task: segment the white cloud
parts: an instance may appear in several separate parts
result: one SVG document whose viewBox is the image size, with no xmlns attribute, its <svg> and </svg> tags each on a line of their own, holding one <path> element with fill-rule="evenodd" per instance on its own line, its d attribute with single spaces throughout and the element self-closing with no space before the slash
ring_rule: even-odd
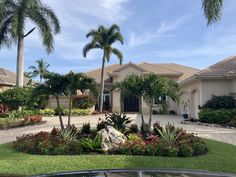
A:
<svg viewBox="0 0 236 177">
<path fill-rule="evenodd" d="M 188 21 L 190 18 L 185 16 L 171 22 L 168 22 L 164 21 L 160 23 L 160 26 L 156 31 L 152 32 L 147 32 L 140 34 L 135 33 L 131 33 L 131 34 L 129 38 L 128 44 L 130 47 L 134 47 L 150 43 L 157 38 L 166 37 L 171 37 L 175 35 L 174 33 L 170 33 L 178 29 L 188 22 Z"/>
</svg>

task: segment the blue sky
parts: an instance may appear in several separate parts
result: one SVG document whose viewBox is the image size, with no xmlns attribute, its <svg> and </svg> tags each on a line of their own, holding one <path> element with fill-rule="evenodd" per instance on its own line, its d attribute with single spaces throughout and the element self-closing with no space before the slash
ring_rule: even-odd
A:
<svg viewBox="0 0 236 177">
<path fill-rule="evenodd" d="M 198 68 L 203 68 L 229 56 L 236 55 L 236 25 L 235 20 L 236 0 L 226 0 L 222 20 L 210 27 L 206 27 L 206 21 L 203 15 L 201 7 L 201 0 L 117 0 L 71 0 L 67 1 L 63 0 L 43 0 L 48 6 L 52 7 L 58 16 L 62 27 L 62 32 L 55 39 L 55 49 L 53 53 L 48 55 L 42 46 L 37 30 L 25 39 L 25 69 L 34 64 L 35 60 L 43 57 L 50 65 L 50 70 L 61 73 L 66 73 L 71 70 L 79 72 L 88 71 L 101 66 L 101 51 L 97 50 L 90 53 L 85 60 L 82 56 L 82 48 L 89 40 L 85 36 L 90 29 L 95 28 L 101 24 L 107 26 L 116 23 L 120 25 L 125 42 L 123 46 L 119 44 L 114 44 L 124 53 L 124 63 L 131 61 L 137 63 L 145 61 L 155 63 L 176 63 L 190 66 Z M 4 49 L 0 50 L 0 67 L 4 67 L 14 71 L 16 66 L 16 45 L 10 49 Z M 118 63 L 118 60 L 113 55 L 109 64 Z M 27 22 L 26 31 L 30 29 L 33 25 Z"/>
</svg>

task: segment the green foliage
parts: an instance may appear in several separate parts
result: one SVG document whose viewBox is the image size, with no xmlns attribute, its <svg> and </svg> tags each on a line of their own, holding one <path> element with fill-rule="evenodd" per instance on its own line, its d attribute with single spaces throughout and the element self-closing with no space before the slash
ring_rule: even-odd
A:
<svg viewBox="0 0 236 177">
<path fill-rule="evenodd" d="M 179 156 L 186 157 L 191 157 L 192 156 L 194 151 L 193 150 L 191 146 L 185 144 L 179 147 Z"/>
<path fill-rule="evenodd" d="M 20 107 L 24 107 L 27 106 L 28 103 L 30 98 L 31 93 L 31 89 L 29 88 L 22 88 L 16 87 L 14 88 L 8 89 L 0 93 L 0 103 L 8 105 L 11 108 L 16 110 L 17 109 Z"/>
<path fill-rule="evenodd" d="M 41 109 L 38 111 L 39 115 L 46 116 L 54 116 L 56 112 L 54 111 L 56 110 L 52 109 L 47 108 L 45 109 Z"/>
<path fill-rule="evenodd" d="M 139 132 L 139 128 L 138 128 L 137 124 L 131 124 L 130 128 L 129 126 L 130 133 L 138 133 Z"/>
<path fill-rule="evenodd" d="M 90 115 L 91 114 L 91 110 L 89 109 L 71 109 L 71 115 L 74 116 L 81 116 Z M 63 115 L 68 115 L 69 113 L 69 109 L 63 109 Z"/>
<path fill-rule="evenodd" d="M 102 140 L 102 138 L 100 134 L 97 134 L 95 138 L 94 139 L 88 138 L 84 138 L 80 140 L 81 145 L 84 151 L 87 152 L 102 152 L 101 146 Z"/>
<path fill-rule="evenodd" d="M 94 107 L 95 101 L 94 97 L 90 96 L 91 95 L 87 95 L 81 94 L 83 95 L 79 95 L 74 98 L 73 103 L 73 107 L 83 109 L 87 109 L 92 107 L 93 105 Z"/>
<path fill-rule="evenodd" d="M 81 132 L 83 134 L 90 134 L 91 132 L 91 130 L 90 123 L 85 123 L 82 125 Z"/>
<path fill-rule="evenodd" d="M 107 124 L 108 126 L 109 124 L 106 120 L 102 120 L 100 117 L 97 125 L 97 131 L 101 131 L 99 130 L 106 128 Z"/>
<path fill-rule="evenodd" d="M 146 123 L 142 123 L 140 127 L 140 129 L 141 133 L 145 133 L 149 132 L 149 125 Z"/>
<path fill-rule="evenodd" d="M 167 124 L 165 128 L 161 129 L 163 130 L 157 128 L 158 134 L 159 132 L 160 137 L 165 144 L 169 147 L 175 147 L 173 146 L 177 143 L 176 142 L 180 136 L 182 132 L 178 130 L 180 129 L 176 128 L 173 126 L 169 124 Z"/>
<path fill-rule="evenodd" d="M 116 112 L 117 113 L 111 113 L 107 115 L 106 114 L 106 119 L 109 125 L 113 126 L 116 129 L 120 131 L 124 132 L 124 131 L 129 123 L 131 123 L 131 120 L 129 119 L 132 119 L 125 114 L 121 114 Z"/>
<path fill-rule="evenodd" d="M 71 142 L 76 140 L 78 132 L 73 130 L 73 129 L 67 127 L 67 128 L 64 129 L 59 131 L 59 135 L 61 139 L 65 140 L 67 142 Z"/>
<path fill-rule="evenodd" d="M 213 95 L 211 99 L 206 102 L 202 107 L 204 109 L 236 109 L 236 100 L 231 96 L 215 96 Z"/>
<path fill-rule="evenodd" d="M 219 109 L 215 110 L 211 109 L 201 109 L 199 113 L 199 118 L 201 122 L 211 123 L 220 124 L 228 124 L 236 115 L 236 109 L 230 110 L 232 109 Z"/>
</svg>

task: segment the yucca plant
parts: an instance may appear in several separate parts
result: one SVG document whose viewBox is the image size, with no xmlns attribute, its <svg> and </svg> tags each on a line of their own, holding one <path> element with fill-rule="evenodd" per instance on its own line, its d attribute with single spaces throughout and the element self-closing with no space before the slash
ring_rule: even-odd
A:
<svg viewBox="0 0 236 177">
<path fill-rule="evenodd" d="M 165 128 L 161 129 L 163 130 L 157 128 L 158 133 L 159 131 L 159 136 L 165 144 L 169 147 L 173 147 L 178 139 L 182 133 L 179 128 L 177 128 L 172 125 L 168 123 Z"/>
<path fill-rule="evenodd" d="M 71 142 L 76 140 L 78 132 L 76 132 L 69 128 L 65 128 L 65 129 L 60 130 L 59 135 L 62 139 L 68 142 Z"/>
<path fill-rule="evenodd" d="M 102 136 L 99 134 L 98 133 L 94 139 L 88 138 L 84 138 L 80 140 L 81 145 L 85 151 L 94 152 L 100 152 L 102 151 L 101 146 L 102 140 Z"/>
<path fill-rule="evenodd" d="M 125 131 L 125 129 L 130 122 L 131 124 L 131 120 L 129 119 L 132 119 L 125 114 L 121 114 L 116 112 L 117 113 L 112 113 L 107 115 L 106 117 L 108 124 L 112 126 L 116 129 L 123 132 Z"/>
</svg>

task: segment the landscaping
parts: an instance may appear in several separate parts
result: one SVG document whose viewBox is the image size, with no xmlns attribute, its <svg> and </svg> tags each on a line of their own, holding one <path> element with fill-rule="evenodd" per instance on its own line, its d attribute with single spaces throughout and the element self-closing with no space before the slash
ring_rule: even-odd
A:
<svg viewBox="0 0 236 177">
<path fill-rule="evenodd" d="M 11 144 L 0 145 L 0 171 L 2 175 L 21 175 L 26 176 L 38 174 L 42 174 L 59 172 L 95 169 L 127 168 L 171 168 L 194 169 L 225 172 L 234 173 L 236 174 L 236 170 L 235 166 L 236 162 L 236 155 L 235 146 L 223 143 L 210 140 L 205 140 L 207 147 L 208 145 L 209 151 L 207 155 L 188 158 L 165 157 L 147 156 L 140 156 L 118 155 L 92 155 L 94 154 L 70 156 L 72 155 L 63 156 L 33 155 L 20 152 L 16 151 Z"/>
</svg>

